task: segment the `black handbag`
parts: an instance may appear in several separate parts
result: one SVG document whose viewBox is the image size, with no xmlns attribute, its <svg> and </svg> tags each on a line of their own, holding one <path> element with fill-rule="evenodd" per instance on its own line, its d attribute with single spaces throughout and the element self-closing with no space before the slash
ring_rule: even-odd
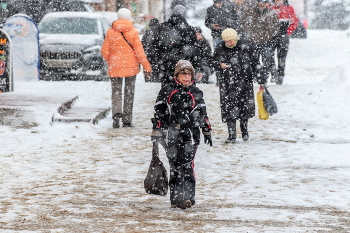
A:
<svg viewBox="0 0 350 233">
<path fill-rule="evenodd" d="M 144 187 L 146 192 L 150 194 L 158 195 L 162 195 L 163 196 L 167 194 L 168 190 L 168 180 L 167 171 L 162 162 L 159 158 L 159 151 L 158 144 L 157 142 L 153 142 L 152 154 L 152 158 L 148 171 L 147 175 L 144 181 Z"/>
<path fill-rule="evenodd" d="M 278 110 L 277 106 L 272 96 L 266 87 L 264 87 L 265 91 L 263 93 L 263 98 L 264 106 L 266 110 L 269 114 L 271 117 L 274 113 L 275 115 L 278 111 Z"/>
</svg>

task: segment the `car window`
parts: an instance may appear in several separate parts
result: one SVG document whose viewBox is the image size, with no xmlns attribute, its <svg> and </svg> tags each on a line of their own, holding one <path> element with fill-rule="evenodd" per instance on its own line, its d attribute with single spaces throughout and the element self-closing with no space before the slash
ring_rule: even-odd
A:
<svg viewBox="0 0 350 233">
<path fill-rule="evenodd" d="M 110 26 L 107 20 L 103 18 L 102 20 L 103 32 L 106 33 L 107 31 L 110 27 Z"/>
<path fill-rule="evenodd" d="M 53 18 L 45 20 L 43 20 L 39 26 L 39 29 L 40 33 L 53 34 L 99 34 L 98 29 L 98 27 L 96 19 L 88 18 L 81 18 L 76 17 L 72 18 Z"/>
</svg>

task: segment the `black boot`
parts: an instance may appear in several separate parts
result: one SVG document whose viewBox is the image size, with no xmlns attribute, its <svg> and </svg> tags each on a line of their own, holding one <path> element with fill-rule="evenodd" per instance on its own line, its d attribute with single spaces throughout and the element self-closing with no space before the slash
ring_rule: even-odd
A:
<svg viewBox="0 0 350 233">
<path fill-rule="evenodd" d="M 227 143 L 235 143 L 236 139 L 236 120 L 231 120 L 227 121 L 227 123 L 229 135 L 228 139 L 224 142 Z"/>
<path fill-rule="evenodd" d="M 235 143 L 236 139 L 236 134 L 229 134 L 229 136 L 227 140 L 226 139 L 225 143 Z"/>
<path fill-rule="evenodd" d="M 133 124 L 131 123 L 123 123 L 123 127 L 133 127 Z"/>
<path fill-rule="evenodd" d="M 284 68 L 279 67 L 278 73 L 277 76 L 276 83 L 277 85 L 281 85 L 283 84 L 284 74 Z"/>
<path fill-rule="evenodd" d="M 282 85 L 283 83 L 283 81 L 284 77 L 282 76 L 278 76 L 276 82 L 277 85 Z"/>
<path fill-rule="evenodd" d="M 249 140 L 248 127 L 248 121 L 247 119 L 245 120 L 242 119 L 240 122 L 240 126 L 242 134 L 242 139 L 245 141 Z"/>
<path fill-rule="evenodd" d="M 120 127 L 119 122 L 119 120 L 122 116 L 123 115 L 119 113 L 115 113 L 115 115 L 114 113 L 112 117 L 113 121 L 113 128 L 118 128 Z"/>
</svg>

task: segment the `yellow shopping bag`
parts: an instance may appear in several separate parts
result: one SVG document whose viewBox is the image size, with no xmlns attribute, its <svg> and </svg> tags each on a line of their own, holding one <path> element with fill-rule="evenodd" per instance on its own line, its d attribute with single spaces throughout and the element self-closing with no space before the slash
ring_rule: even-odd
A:
<svg viewBox="0 0 350 233">
<path fill-rule="evenodd" d="M 258 110 L 259 118 L 264 120 L 268 120 L 269 119 L 269 115 L 265 108 L 263 99 L 264 87 L 261 85 L 258 92 L 257 93 L 257 98 Z"/>
</svg>

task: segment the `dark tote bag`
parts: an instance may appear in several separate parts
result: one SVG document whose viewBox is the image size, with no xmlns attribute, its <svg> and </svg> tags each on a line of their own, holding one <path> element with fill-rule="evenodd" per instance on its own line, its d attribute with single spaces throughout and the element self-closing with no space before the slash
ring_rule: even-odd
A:
<svg viewBox="0 0 350 233">
<path fill-rule="evenodd" d="M 168 190 L 168 178 L 166 169 L 163 164 L 161 160 L 160 162 L 159 155 L 159 151 L 158 144 L 157 142 L 153 142 L 152 154 L 152 158 L 148 171 L 147 175 L 144 181 L 144 187 L 146 192 L 150 194 L 158 195 L 162 195 L 163 196 L 167 194 Z"/>
<path fill-rule="evenodd" d="M 266 111 L 268 112 L 270 116 L 277 113 L 278 111 L 277 105 L 276 104 L 272 96 L 266 87 L 264 87 L 265 91 L 263 93 L 263 100 Z"/>
</svg>

